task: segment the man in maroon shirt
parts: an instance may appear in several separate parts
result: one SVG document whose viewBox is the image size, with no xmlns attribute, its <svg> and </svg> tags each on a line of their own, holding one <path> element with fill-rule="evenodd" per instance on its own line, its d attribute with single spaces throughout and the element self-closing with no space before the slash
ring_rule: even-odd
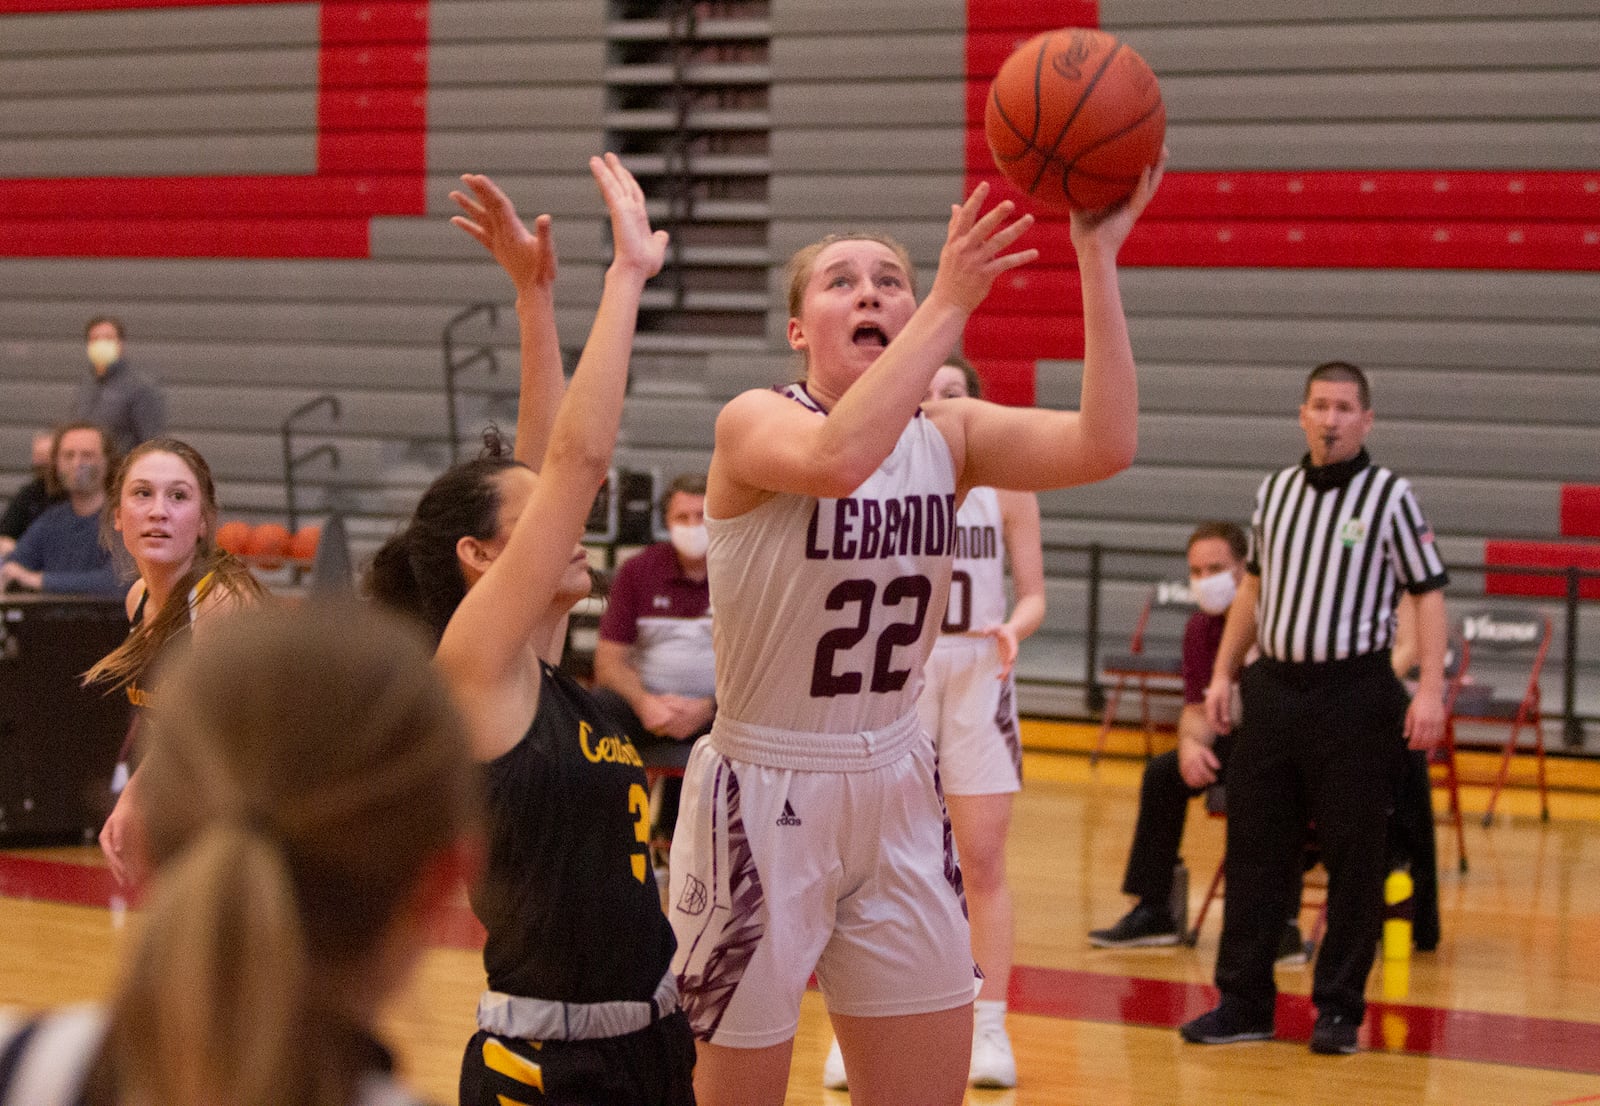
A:
<svg viewBox="0 0 1600 1106">
<path fill-rule="evenodd" d="M 693 739 L 708 731 L 715 713 L 715 677 L 704 519 L 705 477 L 687 473 L 671 481 L 659 508 L 671 540 L 650 545 L 622 564 L 614 577 L 600 626 L 594 661 L 595 698 L 624 728 L 649 764 L 685 765 Z M 678 779 L 668 780 L 654 816 L 667 837 L 676 818 Z"/>
<path fill-rule="evenodd" d="M 1096 947 L 1121 948 L 1178 944 L 1186 919 L 1174 902 L 1174 879 L 1189 800 L 1218 782 L 1229 750 L 1231 734 L 1214 734 L 1205 719 L 1204 699 L 1221 639 L 1226 613 L 1245 565 L 1248 542 L 1242 528 L 1232 522 L 1210 521 L 1199 524 L 1188 539 L 1187 556 L 1191 594 L 1199 607 L 1186 624 L 1182 648 L 1184 703 L 1178 722 L 1178 748 L 1149 761 L 1144 772 L 1137 823 L 1122 890 L 1138 899 L 1130 911 L 1112 927 L 1090 931 L 1090 943 Z M 1294 920 L 1288 921 L 1280 951 L 1280 962 L 1304 963 L 1308 954 Z"/>
</svg>

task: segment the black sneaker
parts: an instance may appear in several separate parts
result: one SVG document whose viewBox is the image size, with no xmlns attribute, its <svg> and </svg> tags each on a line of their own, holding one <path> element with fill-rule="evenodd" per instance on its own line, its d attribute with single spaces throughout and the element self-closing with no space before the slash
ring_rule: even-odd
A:
<svg viewBox="0 0 1600 1106">
<path fill-rule="evenodd" d="M 1346 1055 L 1358 1052 L 1358 1033 L 1360 1022 L 1345 1015 L 1333 1013 L 1319 1013 L 1310 1039 L 1310 1050 L 1315 1053 L 1333 1055 Z"/>
<path fill-rule="evenodd" d="M 1275 962 L 1278 967 L 1304 967 L 1311 961 L 1315 943 L 1304 940 L 1297 924 L 1290 923 L 1285 926 L 1281 939 Z"/>
<path fill-rule="evenodd" d="M 1119 948 L 1169 946 L 1179 944 L 1180 935 L 1176 924 L 1170 915 L 1140 902 L 1112 927 L 1090 931 L 1089 940 L 1092 946 L 1100 948 Z"/>
<path fill-rule="evenodd" d="M 1274 1025 L 1270 1015 L 1264 1019 L 1249 1016 L 1236 1004 L 1224 999 L 1216 1008 L 1180 1026 L 1179 1031 L 1184 1040 L 1196 1044 L 1226 1044 L 1273 1039 Z"/>
</svg>

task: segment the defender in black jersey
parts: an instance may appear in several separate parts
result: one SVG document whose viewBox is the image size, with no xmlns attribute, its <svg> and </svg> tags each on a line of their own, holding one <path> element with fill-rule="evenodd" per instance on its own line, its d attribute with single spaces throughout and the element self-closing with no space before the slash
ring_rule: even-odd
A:
<svg viewBox="0 0 1600 1106">
<path fill-rule="evenodd" d="M 568 612 L 589 591 L 588 561 L 579 541 L 592 499 L 606 473 L 619 424 L 637 307 L 644 282 L 661 267 L 667 235 L 650 231 L 641 189 L 613 155 L 589 163 L 611 213 L 615 253 L 592 333 L 564 396 L 551 293 L 555 262 L 547 215 L 529 233 L 502 192 L 484 176 L 463 177 L 470 191 L 451 193 L 466 214 L 452 221 L 487 247 L 514 280 L 524 341 L 516 459 L 499 456 L 497 434 L 486 434 L 486 456 L 446 471 L 425 493 L 409 526 L 378 552 L 367 586 L 378 599 L 418 616 L 438 637 L 436 661 L 463 707 L 474 754 L 483 766 L 489 811 L 487 869 L 471 900 L 488 933 L 484 956 L 488 981 L 462 1067 L 462 1106 L 538 1103 L 676 1106 L 693 1102 L 694 1045 L 670 966 L 674 945 L 647 857 L 648 797 L 638 752 L 583 688 L 556 670 Z"/>
</svg>

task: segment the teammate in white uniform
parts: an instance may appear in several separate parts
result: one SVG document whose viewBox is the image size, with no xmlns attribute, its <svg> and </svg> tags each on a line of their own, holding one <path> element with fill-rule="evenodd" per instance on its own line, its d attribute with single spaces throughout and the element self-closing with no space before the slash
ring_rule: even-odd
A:
<svg viewBox="0 0 1600 1106">
<path fill-rule="evenodd" d="M 916 705 L 923 728 L 934 740 L 969 911 L 973 955 L 984 977 L 974 1008 L 974 1029 L 968 1082 L 976 1087 L 1015 1087 L 1015 1062 L 1004 1022 L 1014 943 L 1014 908 L 1004 864 L 1014 793 L 1021 789 L 1021 752 L 1013 670 L 1020 642 L 1040 627 L 1046 608 L 1039 508 L 1034 494 L 979 486 L 970 491 L 958 510 L 951 586 L 939 636 L 924 670 L 925 685 Z M 954 356 L 936 373 L 923 402 L 980 395 L 981 381 L 966 359 Z M 838 1041 L 833 1041 L 824 1066 L 824 1086 L 844 1090 L 848 1080 Z M 1009 558 L 1016 603 L 1008 619 L 1005 577 Z"/>
<path fill-rule="evenodd" d="M 719 414 L 706 501 L 719 714 L 691 758 L 671 864 L 670 904 L 683 1002 L 700 1040 L 695 1092 L 703 1106 L 778 1106 L 784 1098 L 801 994 L 815 966 L 848 1064 L 856 1103 L 958 1104 L 966 1083 L 974 976 L 959 880 L 928 741 L 913 709 L 948 590 L 955 506 L 972 486 L 988 485 L 1033 490 L 1099 480 L 1128 465 L 1135 448 L 1137 404 L 1133 362 L 1116 279 L 1115 254 L 1156 187 L 1156 168 L 1121 210 L 1072 220 L 1083 291 L 1086 344 L 1082 410 L 1076 413 L 998 407 L 978 400 L 947 400 L 918 411 L 929 384 L 998 274 L 1035 259 L 1037 250 L 1008 252 L 1032 222 L 1005 202 L 982 216 L 986 185 L 953 209 L 937 275 L 927 301 L 917 306 L 910 258 L 894 242 L 872 236 L 831 237 L 801 251 L 791 264 L 789 343 L 807 360 L 804 385 L 740 394 Z"/>
</svg>

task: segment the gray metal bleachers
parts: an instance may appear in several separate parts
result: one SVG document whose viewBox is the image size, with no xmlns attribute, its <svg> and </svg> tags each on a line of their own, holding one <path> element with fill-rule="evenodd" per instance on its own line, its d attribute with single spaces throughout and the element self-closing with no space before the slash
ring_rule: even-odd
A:
<svg viewBox="0 0 1600 1106">
<path fill-rule="evenodd" d="M 297 404 L 328 391 L 341 398 L 342 421 L 308 430 L 303 442 L 340 445 L 340 473 L 309 472 L 301 496 L 310 511 L 354 503 L 358 544 L 392 526 L 441 459 L 440 327 L 467 302 L 500 303 L 500 374 L 464 377 L 470 418 L 506 421 L 516 362 L 509 284 L 474 242 L 447 224 L 460 172 L 492 172 L 527 214 L 552 212 L 560 254 L 559 327 L 569 347 L 588 331 L 608 254 L 604 217 L 584 160 L 624 134 L 661 134 L 676 122 L 631 94 L 663 80 L 664 59 L 645 55 L 667 30 L 664 19 L 619 19 L 604 0 L 434 0 L 429 9 L 425 215 L 372 218 L 369 259 L 0 258 L 0 488 L 18 479 L 30 432 L 63 409 L 84 370 L 81 324 L 108 309 L 130 324 L 129 356 L 167 384 L 174 430 L 215 452 L 226 510 L 262 518 L 281 508 L 277 424 Z M 1489 536 L 1551 537 L 1562 483 L 1600 473 L 1599 272 L 1413 269 L 1124 268 L 1121 280 L 1141 376 L 1143 416 L 1138 464 L 1107 483 L 1043 496 L 1047 539 L 1172 547 L 1174 556 L 1197 515 L 1244 518 L 1261 474 L 1299 455 L 1294 413 L 1305 371 L 1320 360 L 1347 357 L 1371 369 L 1377 409 L 1373 454 L 1411 476 L 1445 547 L 1465 557 Z M 783 342 L 782 263 L 797 247 L 845 227 L 884 229 L 909 246 L 925 292 L 966 173 L 966 0 L 893 0 L 843 9 L 837 0 L 783 0 L 748 18 L 720 3 L 705 7 L 709 35 L 729 42 L 769 36 L 770 57 L 693 56 L 679 73 L 688 87 L 740 89 L 726 104 L 695 100 L 685 119 L 718 136 L 766 130 L 765 149 L 737 142 L 701 153 L 698 167 L 722 183 L 700 198 L 681 261 L 696 279 L 680 313 L 653 287 L 638 348 L 619 461 L 668 471 L 705 466 L 718 405 L 741 390 L 793 379 L 801 370 Z M 1600 170 L 1600 10 L 1586 0 L 1334 0 L 1264 6 L 1249 0 L 1101 0 L 1100 21 L 1139 48 L 1163 79 L 1174 171 L 1293 169 Z M 8 16 L 0 43 L 0 163 L 6 176 L 310 173 L 315 167 L 318 6 L 305 3 Z M 1047 628 L 1022 654 L 1023 675 L 1076 674 L 1082 569 L 1066 554 L 1054 556 Z M 1121 644 L 1141 564 L 1123 564 L 1102 613 L 1103 640 Z M 1041 405 L 1076 405 L 1078 367 L 1047 359 L 1037 369 Z M 672 168 L 661 148 L 640 146 L 628 161 L 652 181 Z M 762 333 L 731 333 L 731 320 L 764 314 Z M 653 215 L 665 220 L 670 205 L 652 183 Z M 770 87 L 764 106 L 743 94 Z"/>
</svg>

